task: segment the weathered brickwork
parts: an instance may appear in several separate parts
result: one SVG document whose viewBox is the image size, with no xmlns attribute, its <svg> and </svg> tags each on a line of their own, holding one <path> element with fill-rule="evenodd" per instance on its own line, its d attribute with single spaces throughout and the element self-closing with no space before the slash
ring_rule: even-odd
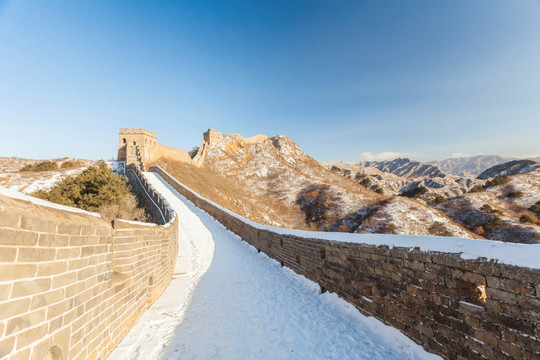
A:
<svg viewBox="0 0 540 360">
<path fill-rule="evenodd" d="M 165 226 L 137 224 L 120 220 L 114 220 L 114 227 L 100 218 L 88 214 L 60 210 L 6 197 L 0 195 L 0 359 L 105 359 L 143 313 L 162 293 L 172 278 L 178 251 L 178 237 L 176 219 Z"/>
<path fill-rule="evenodd" d="M 298 273 L 318 283 L 324 291 L 334 292 L 356 306 L 362 313 L 373 316 L 398 329 L 428 350 L 449 359 L 540 359 L 540 270 L 500 264 L 483 259 L 463 260 L 459 254 L 449 253 L 425 252 L 418 249 L 400 248 L 321 240 L 281 234 L 256 228 L 202 199 L 184 187 L 158 166 L 149 169 L 158 173 L 183 195 L 254 247 Z M 484 303 L 481 299 L 483 288 L 487 297 Z"/>
</svg>

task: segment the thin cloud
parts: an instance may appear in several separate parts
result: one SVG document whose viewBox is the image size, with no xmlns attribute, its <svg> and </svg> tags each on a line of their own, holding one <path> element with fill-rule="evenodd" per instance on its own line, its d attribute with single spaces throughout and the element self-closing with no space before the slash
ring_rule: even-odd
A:
<svg viewBox="0 0 540 360">
<path fill-rule="evenodd" d="M 397 158 L 410 157 L 414 154 L 399 152 L 384 151 L 386 152 L 382 152 L 374 154 L 370 152 L 364 152 L 360 154 L 360 159 L 366 161 L 377 161 L 392 160 Z"/>
</svg>

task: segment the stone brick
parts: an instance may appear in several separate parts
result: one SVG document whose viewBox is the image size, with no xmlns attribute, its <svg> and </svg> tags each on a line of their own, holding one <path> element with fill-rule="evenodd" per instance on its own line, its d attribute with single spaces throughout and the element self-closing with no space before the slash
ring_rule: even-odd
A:
<svg viewBox="0 0 540 360">
<path fill-rule="evenodd" d="M 22 229 L 30 230 L 40 232 L 55 233 L 56 227 L 54 223 L 46 220 L 24 216 L 21 220 L 20 227 Z"/>
<path fill-rule="evenodd" d="M 73 270 L 76 270 L 87 267 L 89 263 L 89 259 L 87 258 L 82 258 L 84 259 L 80 259 L 70 260 L 68 263 L 68 269 L 69 271 Z"/>
<path fill-rule="evenodd" d="M 28 349 L 21 351 L 18 352 L 10 357 L 10 360 L 26 360 L 30 359 L 31 350 L 29 347 Z"/>
<path fill-rule="evenodd" d="M 63 274 L 53 277 L 52 284 L 52 288 L 55 289 L 69 285 L 73 284 L 76 282 L 77 276 L 77 271 L 67 273 Z"/>
<path fill-rule="evenodd" d="M 0 245 L 13 245 L 22 246 L 20 245 L 29 246 L 33 246 L 37 244 L 38 238 L 38 234 L 34 232 L 18 230 L 10 229 L 0 228 Z"/>
<path fill-rule="evenodd" d="M 18 262 L 42 262 L 51 261 L 55 259 L 56 255 L 56 249 L 46 248 L 20 248 L 18 256 Z"/>
<path fill-rule="evenodd" d="M 94 251 L 95 247 L 93 246 L 86 246 L 81 248 L 81 257 L 85 257 L 90 256 L 94 254 Z"/>
<path fill-rule="evenodd" d="M 15 248 L 9 248 L 3 247 L 5 248 L 0 248 L 0 262 L 14 262 L 16 257 L 17 251 L 17 249 Z"/>
<path fill-rule="evenodd" d="M 35 327 L 17 335 L 17 349 L 21 349 L 38 340 L 44 337 L 47 331 L 48 326 L 47 322 L 43 324 Z"/>
<path fill-rule="evenodd" d="M 60 301 L 64 299 L 64 289 L 55 290 L 42 294 L 36 295 L 32 297 L 31 310 L 33 310 L 53 304 Z"/>
<path fill-rule="evenodd" d="M 505 291 L 500 290 L 488 287 L 486 287 L 486 295 L 488 299 L 492 299 L 501 302 L 511 304 L 517 304 L 517 298 L 516 294 Z"/>
<path fill-rule="evenodd" d="M 65 235 L 57 235 L 41 233 L 39 236 L 38 244 L 42 247 L 65 247 L 69 245 L 69 237 Z"/>
<path fill-rule="evenodd" d="M 80 235 L 81 231 L 81 227 L 80 225 L 68 224 L 58 224 L 57 229 L 58 234 L 75 235 Z"/>
<path fill-rule="evenodd" d="M 0 301 L 4 301 L 8 299 L 10 295 L 12 284 L 3 284 L 1 285 L 0 286 Z"/>
<path fill-rule="evenodd" d="M 13 335 L 12 337 L 6 338 L 2 337 L 0 340 L 0 358 L 4 359 L 5 358 L 11 353 L 14 347 L 15 343 L 15 338 Z"/>
<path fill-rule="evenodd" d="M 500 341 L 499 343 L 499 347 L 502 352 L 512 358 L 516 359 L 523 358 L 523 353 L 520 347 L 517 346 L 513 344 L 505 342 L 506 341 Z"/>
<path fill-rule="evenodd" d="M 58 317 L 62 315 L 73 308 L 73 300 L 69 299 L 53 305 L 50 305 L 47 309 L 47 320 L 51 320 Z"/>
<path fill-rule="evenodd" d="M 18 214 L 12 214 L 4 212 L 0 212 L 0 227 L 13 228 L 18 228 L 20 219 L 20 215 Z"/>
<path fill-rule="evenodd" d="M 37 269 L 37 264 L 5 264 L 7 265 L 0 264 L 0 281 L 8 281 L 26 278 L 30 278 L 35 276 Z"/>
<path fill-rule="evenodd" d="M 81 249 L 76 247 L 71 247 L 69 248 L 61 249 L 57 249 L 57 258 L 58 260 L 65 259 L 76 259 L 80 257 Z"/>
<path fill-rule="evenodd" d="M 20 315 L 16 317 L 11 319 L 7 322 L 6 331 L 6 336 L 8 336 L 26 329 L 45 320 L 45 316 L 46 310 L 42 309 L 24 315 Z"/>
<path fill-rule="evenodd" d="M 28 311 L 29 310 L 31 301 L 30 298 L 22 298 L 24 299 L 13 300 L 8 302 L 1 305 L 2 312 L 0 313 L 3 318 L 8 318 L 12 317 L 17 316 Z"/>
<path fill-rule="evenodd" d="M 475 285 L 486 285 L 486 277 L 482 275 L 476 274 L 468 271 L 464 271 L 456 269 L 451 269 L 452 277 L 458 279 L 472 283 Z"/>
<path fill-rule="evenodd" d="M 11 298 L 14 298 L 27 296 L 46 292 L 50 289 L 51 285 L 51 278 L 46 278 L 44 279 L 36 279 L 24 281 L 17 282 L 13 284 L 13 290 L 12 288 Z"/>
<path fill-rule="evenodd" d="M 38 264 L 37 272 L 37 276 L 48 276 L 55 275 L 63 273 L 67 271 L 68 265 L 67 261 L 58 261 L 54 262 L 42 263 Z"/>
<path fill-rule="evenodd" d="M 49 334 L 53 333 L 57 330 L 61 328 L 63 325 L 63 316 L 60 316 L 50 321 L 48 331 Z"/>
</svg>

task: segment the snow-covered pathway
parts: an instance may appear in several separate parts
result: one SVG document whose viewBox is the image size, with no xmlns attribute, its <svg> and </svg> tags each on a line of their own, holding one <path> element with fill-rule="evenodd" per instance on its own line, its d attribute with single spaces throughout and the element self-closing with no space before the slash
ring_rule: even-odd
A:
<svg viewBox="0 0 540 360">
<path fill-rule="evenodd" d="M 398 331 L 371 317 L 364 317 L 353 307 L 333 294 L 321 294 L 318 286 L 272 260 L 243 241 L 175 191 L 157 174 L 145 173 L 148 179 L 167 200 L 178 215 L 181 246 L 177 273 L 182 267 L 188 275 L 178 276 L 154 305 L 139 321 L 109 359 L 431 359 L 438 357 L 425 351 Z"/>
</svg>

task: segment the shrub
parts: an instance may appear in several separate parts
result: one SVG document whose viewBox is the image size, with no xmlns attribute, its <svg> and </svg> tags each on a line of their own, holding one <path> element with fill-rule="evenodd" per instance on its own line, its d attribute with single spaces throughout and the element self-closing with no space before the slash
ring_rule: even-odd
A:
<svg viewBox="0 0 540 360">
<path fill-rule="evenodd" d="M 503 224 L 503 220 L 498 216 L 497 215 L 493 216 L 490 216 L 486 221 L 484 225 L 484 228 L 487 229 L 491 229 L 497 226 L 499 226 Z"/>
<path fill-rule="evenodd" d="M 127 179 L 121 177 L 110 170 L 103 161 L 96 167 L 89 167 L 76 177 L 68 177 L 56 185 L 49 191 L 38 191 L 32 195 L 49 201 L 90 211 L 104 211 L 105 218 L 109 219 L 119 216 L 123 218 L 128 217 L 127 220 L 144 220 L 146 215 L 143 216 L 141 211 L 137 211 L 137 201 L 131 193 L 127 183 Z"/>
<path fill-rule="evenodd" d="M 134 194 L 129 193 L 125 198 L 121 199 L 119 203 L 107 204 L 102 205 L 99 209 L 99 212 L 104 219 L 110 222 L 115 219 L 124 219 L 129 220 L 140 221 L 144 222 L 148 220 L 147 214 L 143 208 L 138 207 L 138 201 Z"/>
<path fill-rule="evenodd" d="M 432 200 L 433 204 L 437 205 L 443 203 L 447 200 L 447 198 L 441 195 L 438 195 Z"/>
<path fill-rule="evenodd" d="M 484 204 L 480 209 L 484 212 L 488 214 L 502 214 L 502 211 L 493 208 L 489 205 L 488 204 Z"/>
<path fill-rule="evenodd" d="M 191 151 L 188 152 L 188 153 L 192 159 L 195 157 L 199 149 L 199 147 L 198 146 L 194 146 Z"/>
<path fill-rule="evenodd" d="M 68 160 L 69 161 L 64 161 L 61 165 L 60 167 L 63 169 L 72 168 L 74 167 L 74 163 L 73 162 Z"/>
<path fill-rule="evenodd" d="M 343 171 L 343 176 L 348 177 L 351 175 L 351 171 L 347 169 Z"/>
<path fill-rule="evenodd" d="M 485 185 L 486 188 L 502 185 L 507 184 L 509 181 L 509 177 L 506 175 L 502 176 L 499 176 L 487 181 Z"/>
<path fill-rule="evenodd" d="M 304 213 L 307 224 L 314 223 L 318 223 L 322 221 L 326 221 L 330 219 L 330 214 L 334 213 L 338 206 L 341 198 L 332 191 L 329 185 L 323 184 L 311 184 L 303 189 L 298 196 L 296 202 Z"/>
<path fill-rule="evenodd" d="M 479 185 L 474 187 L 469 190 L 469 193 L 473 193 L 485 191 L 485 187 L 481 185 Z"/>
<path fill-rule="evenodd" d="M 52 161 L 44 161 L 33 164 L 30 164 L 26 165 L 18 171 L 22 172 L 26 172 L 29 171 L 33 172 L 46 171 L 58 170 L 58 166 L 56 162 Z"/>
<path fill-rule="evenodd" d="M 510 191 L 507 195 L 507 197 L 512 198 L 521 198 L 523 195 L 524 194 L 520 191 Z"/>
<path fill-rule="evenodd" d="M 364 178 L 358 183 L 364 187 L 368 188 L 371 185 L 371 181 L 366 177 L 367 178 Z"/>
<path fill-rule="evenodd" d="M 400 196 L 403 196 L 411 198 L 415 198 L 420 196 L 428 191 L 427 188 L 423 187 L 424 186 L 420 186 L 407 190 L 400 194 Z"/>
<path fill-rule="evenodd" d="M 355 175 L 355 179 L 358 180 L 359 180 L 363 179 L 367 177 L 367 175 L 357 172 Z"/>
<path fill-rule="evenodd" d="M 540 217 L 540 201 L 538 201 L 538 202 L 530 207 L 529 210 L 534 213 L 538 217 Z"/>
<path fill-rule="evenodd" d="M 530 216 L 526 215 L 521 215 L 519 219 L 520 223 L 534 223 L 534 221 Z"/>
</svg>

